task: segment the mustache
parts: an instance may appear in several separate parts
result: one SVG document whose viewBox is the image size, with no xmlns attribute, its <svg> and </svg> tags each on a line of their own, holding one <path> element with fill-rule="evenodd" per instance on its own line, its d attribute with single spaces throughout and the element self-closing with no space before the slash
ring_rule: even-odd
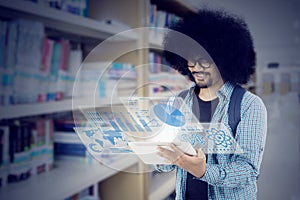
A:
<svg viewBox="0 0 300 200">
<path fill-rule="evenodd" d="M 192 71 L 192 75 L 197 74 L 210 75 L 210 73 L 206 72 L 198 72 L 194 71 L 193 73 Z"/>
</svg>

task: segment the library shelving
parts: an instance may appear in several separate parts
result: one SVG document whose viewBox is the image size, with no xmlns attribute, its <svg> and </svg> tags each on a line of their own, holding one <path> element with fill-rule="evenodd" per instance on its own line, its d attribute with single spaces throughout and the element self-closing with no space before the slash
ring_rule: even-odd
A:
<svg viewBox="0 0 300 200">
<path fill-rule="evenodd" d="M 186 16 L 192 13 L 196 13 L 198 9 L 197 10 L 197 5 L 193 5 L 193 2 L 191 1 L 179 0 L 172 1 L 166 0 L 151 0 L 150 2 L 153 4 L 157 5 L 158 9 L 160 10 L 164 10 L 170 13 L 173 13 L 182 17 Z"/>
<path fill-rule="evenodd" d="M 113 163 L 111 168 L 95 163 L 90 165 L 84 164 L 75 164 L 70 161 L 55 161 L 55 167 L 52 171 L 30 177 L 28 180 L 13 184 L 9 184 L 4 187 L 0 188 L 0 199 L 17 199 L 25 197 L 29 199 L 64 199 L 81 190 L 91 185 L 99 183 L 99 196 L 103 199 L 119 199 L 126 196 L 130 199 L 162 199 L 167 197 L 175 188 L 175 177 L 174 173 L 161 176 L 157 176 L 150 181 L 148 173 L 144 173 L 144 165 L 135 157 L 125 157 Z M 183 1 L 179 0 L 173 1 L 171 5 L 169 1 L 132 0 L 128 1 L 106 1 L 89 0 L 90 17 L 82 17 L 51 8 L 40 5 L 30 1 L 16 0 L 0 0 L 0 19 L 7 20 L 22 18 L 40 22 L 45 26 L 47 32 L 66 38 L 75 39 L 82 43 L 96 42 L 98 43 L 108 38 L 126 30 L 130 27 L 135 28 L 148 26 L 147 21 L 149 17 L 149 7 L 151 3 L 157 4 L 158 8 L 173 13 L 182 17 L 191 12 L 196 12 L 195 8 Z M 43 115 L 71 111 L 73 110 L 74 101 L 70 99 L 38 103 L 0 106 L 0 120 Z M 148 44 L 146 46 L 162 49 L 162 34 L 148 36 L 148 34 L 140 35 L 130 31 L 113 41 L 114 45 L 127 46 L 140 46 L 140 44 Z M 148 57 L 149 49 L 126 54 L 116 60 L 121 62 L 124 61 L 132 63 L 135 65 L 140 65 L 148 62 Z M 91 106 L 102 107 L 121 103 L 116 99 L 103 98 L 95 101 L 90 99 L 78 99 L 74 100 L 83 108 L 87 108 Z M 137 76 L 136 80 L 139 86 L 149 81 L 149 73 L 148 68 L 139 68 L 137 71 Z M 124 170 L 134 167 L 143 173 L 133 174 L 117 171 L 112 168 Z M 119 21 L 129 26 L 121 26 L 106 22 L 107 17 L 113 20 Z M 139 95 L 144 96 L 148 96 L 148 88 L 140 91 Z M 100 60 L 106 56 L 101 55 L 97 61 L 101 62 L 106 60 Z M 90 50 L 97 45 L 92 44 Z M 165 9 L 172 7 L 175 9 L 169 10 Z"/>
<path fill-rule="evenodd" d="M 150 47 L 157 49 L 161 49 L 162 48 L 163 38 L 163 34 L 159 32 L 154 33 L 152 32 L 150 33 L 149 34 L 149 43 Z"/>
<path fill-rule="evenodd" d="M 8 119 L 22 117 L 38 115 L 55 113 L 56 112 L 64 112 L 73 110 L 72 105 L 74 103 L 72 99 L 68 99 L 64 100 L 39 103 L 10 105 L 6 106 L 0 106 L 0 120 L 3 119 Z M 98 99 L 96 103 L 92 100 L 88 99 L 76 99 L 75 101 L 80 103 L 80 105 L 75 105 L 82 108 L 90 108 L 92 104 L 93 105 L 97 106 L 95 107 L 99 107 L 108 106 L 114 104 L 120 104 L 121 102 L 117 99 L 112 100 L 107 98 L 102 98 L 104 99 Z"/>
<path fill-rule="evenodd" d="M 29 1 L 15 0 L 9 0 L 11 1 L 4 0 L 0 0 L 0 12 L 1 17 L 10 18 L 18 18 L 18 17 L 30 19 L 37 21 L 42 22 L 46 27 L 65 32 L 66 33 L 70 33 L 86 37 L 90 37 L 94 38 L 103 39 L 123 31 L 127 30 L 122 27 L 114 26 L 89 18 L 82 17 L 76 15 L 40 5 Z M 131 33 L 128 37 L 121 39 L 126 40 L 136 40 L 137 36 Z"/>
<path fill-rule="evenodd" d="M 174 191 L 175 185 L 175 179 L 176 177 L 175 172 L 167 172 L 169 173 L 160 174 L 156 174 L 152 179 L 151 177 L 150 183 L 149 196 L 149 200 L 152 200 L 163 199 L 167 197 Z"/>
<path fill-rule="evenodd" d="M 112 163 L 110 168 L 96 162 L 91 165 L 75 162 L 63 160 L 55 161 L 55 167 L 52 171 L 30 177 L 28 180 L 6 185 L 0 189 L 0 199 L 19 199 L 25 197 L 31 199 L 65 199 L 87 187 L 94 185 L 110 177 L 119 175 L 121 170 L 125 170 L 130 167 L 137 166 L 139 162 L 137 158 L 127 156 Z M 0 0 L 0 18 L 4 20 L 8 20 L 20 18 L 41 22 L 45 27 L 47 32 L 55 35 L 72 39 L 76 38 L 76 42 L 98 42 L 125 30 L 125 28 L 109 24 L 95 19 L 78 16 L 58 10 L 40 5 L 29 1 L 14 0 L 10 1 Z M 38 103 L 22 104 L 0 106 L 0 120 L 57 113 L 71 111 L 73 110 L 74 99 L 65 99 L 63 100 Z M 102 98 L 94 100 L 86 99 L 76 99 L 74 103 L 82 108 L 88 108 L 92 106 L 101 107 L 119 103 L 117 99 Z M 129 35 L 123 34 L 115 40 L 116 44 L 120 42 L 128 41 L 132 43 L 136 43 L 138 38 L 132 31 Z"/>
<path fill-rule="evenodd" d="M 0 199 L 21 199 L 25 197 L 28 199 L 36 200 L 41 199 L 64 199 L 81 190 L 108 178 L 118 173 L 117 169 L 126 169 L 137 163 L 138 161 L 136 157 L 124 157 L 116 161 L 109 167 L 102 165 L 98 163 L 87 164 L 83 163 L 79 163 L 75 161 L 56 161 L 57 167 L 51 171 L 43 174 L 31 177 L 29 180 L 21 182 L 16 184 L 12 184 L 4 188 L 0 188 Z"/>
</svg>

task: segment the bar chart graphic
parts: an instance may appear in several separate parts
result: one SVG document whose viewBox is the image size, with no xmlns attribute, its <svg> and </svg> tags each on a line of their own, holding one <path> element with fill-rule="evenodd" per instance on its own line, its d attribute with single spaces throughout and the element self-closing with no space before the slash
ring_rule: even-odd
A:
<svg viewBox="0 0 300 200">
<path fill-rule="evenodd" d="M 234 139 L 230 130 L 222 123 L 199 123 L 198 119 L 193 114 L 185 102 L 180 98 L 157 98 L 143 97 L 141 98 L 126 99 L 122 100 L 123 105 L 109 107 L 93 108 L 82 110 L 85 116 L 98 131 L 97 132 L 83 132 L 83 137 L 86 141 L 91 140 L 89 147 L 93 153 L 99 153 L 103 150 L 107 149 L 112 153 L 131 153 L 128 142 L 172 142 L 176 143 L 185 142 L 189 142 L 196 149 L 201 148 L 203 152 L 208 153 L 226 154 L 231 153 L 242 153 L 241 149 Z"/>
<path fill-rule="evenodd" d="M 171 126 L 180 127 L 184 125 L 185 123 L 185 118 L 181 111 L 178 109 L 172 106 L 168 106 L 167 104 L 158 104 L 153 107 L 153 110 L 156 116 L 163 122 Z"/>
</svg>

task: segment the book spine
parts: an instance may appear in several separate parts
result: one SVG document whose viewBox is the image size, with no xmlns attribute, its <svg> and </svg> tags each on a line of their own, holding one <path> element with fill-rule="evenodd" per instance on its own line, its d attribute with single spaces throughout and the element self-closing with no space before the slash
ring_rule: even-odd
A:
<svg viewBox="0 0 300 200">
<path fill-rule="evenodd" d="M 58 143 L 54 143 L 54 151 L 55 155 L 65 155 L 76 156 L 80 156 L 85 157 L 86 155 L 86 147 L 82 144 L 74 144 Z"/>
<path fill-rule="evenodd" d="M 68 67 L 67 67 L 69 75 L 73 77 L 75 77 L 77 72 L 78 71 L 81 64 L 83 58 L 82 51 L 79 47 L 78 49 L 74 50 L 70 50 L 68 63 Z"/>
<path fill-rule="evenodd" d="M 60 100 L 63 99 L 65 95 L 64 94 L 66 89 L 67 79 L 68 64 L 70 51 L 70 44 L 68 40 L 61 40 L 60 42 L 61 46 L 61 50 L 60 61 L 58 78 L 57 82 L 56 95 L 56 100 Z"/>
<path fill-rule="evenodd" d="M 15 98 L 16 103 L 33 103 L 37 101 L 38 97 L 38 81 L 39 79 L 42 49 L 42 43 L 44 35 L 44 28 L 42 24 L 38 22 L 23 19 L 19 19 L 14 22 L 17 24 L 17 34 L 15 68 L 16 66 L 16 76 L 14 84 L 14 88 Z"/>
<path fill-rule="evenodd" d="M 7 126 L 0 126 L 0 165 L 0 188 L 5 186 L 7 183 L 8 170 L 9 158 L 9 127 Z"/>
<path fill-rule="evenodd" d="M 49 87 L 47 97 L 47 101 L 52 101 L 56 99 L 57 85 L 58 78 L 59 72 L 60 63 L 62 47 L 61 43 L 55 40 L 53 48 L 53 52 L 51 60 L 51 65 L 49 79 Z"/>
<path fill-rule="evenodd" d="M 6 45 L 5 47 L 6 40 L 7 26 L 7 22 L 1 21 L 0 22 L 0 68 L 4 68 L 5 64 L 5 53 Z"/>
<path fill-rule="evenodd" d="M 5 105 L 9 105 L 14 103 L 14 98 L 13 94 L 14 94 L 13 88 L 14 80 L 15 69 L 16 55 L 16 51 L 17 31 L 17 24 L 14 22 L 9 22 L 7 25 L 7 36 L 5 49 L 4 62 L 4 69 L 2 76 L 2 104 Z"/>
<path fill-rule="evenodd" d="M 15 21 L 18 25 L 17 50 L 16 48 L 16 65 L 18 69 L 19 70 L 23 71 L 24 70 L 28 72 L 29 71 L 34 74 L 38 73 L 38 72 L 40 68 L 42 49 L 43 40 L 44 36 L 44 27 L 42 23 L 25 19 L 19 19 Z M 28 48 L 30 48 L 30 51 L 28 51 Z"/>
<path fill-rule="evenodd" d="M 10 149 L 10 157 L 11 155 L 8 173 L 8 183 L 14 182 L 18 182 L 29 178 L 31 173 L 30 153 L 29 149 L 26 151 L 27 148 L 25 146 L 27 142 L 23 141 L 28 140 L 27 136 L 28 130 L 28 126 L 29 125 L 20 123 L 20 121 L 16 121 L 15 123 L 10 126 L 10 140 L 12 140 L 8 143 L 13 146 Z"/>
<path fill-rule="evenodd" d="M 46 171 L 46 158 L 47 150 L 46 139 L 46 135 L 45 120 L 43 119 L 38 119 L 36 122 L 37 138 L 37 142 L 36 149 L 37 155 L 38 153 L 37 159 L 35 163 L 36 168 L 35 169 L 36 173 L 38 174 L 42 173 Z"/>
<path fill-rule="evenodd" d="M 68 69 L 68 63 L 70 51 L 70 44 L 68 40 L 62 40 L 60 41 L 61 45 L 61 56 L 59 69 L 64 70 L 62 71 L 67 71 Z"/>
<path fill-rule="evenodd" d="M 66 87 L 64 93 L 66 98 L 71 98 L 73 94 L 73 87 L 75 80 L 76 74 L 79 69 L 80 66 L 83 58 L 82 57 L 82 51 L 78 46 L 78 49 L 74 50 L 70 50 L 68 64 L 67 70 L 68 68 L 67 75 L 67 80 Z"/>
<path fill-rule="evenodd" d="M 72 132 L 73 133 L 56 133 L 58 132 L 54 133 L 54 142 L 57 143 L 66 143 L 77 144 L 81 144 L 81 141 L 79 137 L 76 133 Z"/>
<path fill-rule="evenodd" d="M 54 41 L 46 37 L 45 37 L 43 41 L 42 59 L 41 62 L 41 70 L 42 72 L 46 72 L 48 74 L 50 70 L 51 65 L 51 61 L 53 48 Z"/>
<path fill-rule="evenodd" d="M 49 171 L 53 169 L 54 158 L 54 154 L 53 137 L 53 132 L 54 128 L 53 121 L 50 119 L 46 119 L 45 123 L 46 139 L 47 152 L 46 155 L 46 171 Z"/>
<path fill-rule="evenodd" d="M 34 127 L 31 132 L 31 136 L 32 140 L 31 141 L 31 155 L 30 153 L 31 160 L 32 174 L 35 175 L 37 174 L 38 163 L 39 155 L 39 151 L 37 145 L 37 131 Z"/>
<path fill-rule="evenodd" d="M 5 68 L 15 69 L 16 55 L 17 31 L 17 24 L 14 22 L 10 22 L 8 25 L 8 29 L 7 44 L 7 48 L 5 62 Z"/>
</svg>

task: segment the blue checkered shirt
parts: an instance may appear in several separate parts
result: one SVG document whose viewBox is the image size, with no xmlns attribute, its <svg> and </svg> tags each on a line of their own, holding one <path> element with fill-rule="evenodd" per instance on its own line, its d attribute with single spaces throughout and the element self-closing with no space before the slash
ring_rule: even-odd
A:
<svg viewBox="0 0 300 200">
<path fill-rule="evenodd" d="M 208 154 L 207 159 L 207 167 L 206 172 L 202 178 L 199 179 L 208 182 L 208 199 L 217 199 L 222 200 L 235 199 L 239 200 L 244 199 L 257 199 L 257 181 L 264 151 L 267 127 L 267 114 L 266 109 L 261 99 L 257 96 L 247 91 L 243 97 L 241 105 L 241 120 L 237 127 L 235 138 L 236 142 L 239 144 L 243 151 L 243 154 Z M 228 123 L 228 110 L 230 98 L 235 86 L 227 82 L 216 92 L 220 102 L 219 103 L 212 118 L 212 123 L 223 123 L 230 131 L 231 129 Z M 184 200 L 185 198 L 187 171 L 184 170 L 174 165 L 156 165 L 158 171 L 167 172 L 177 169 L 176 182 L 176 200 Z M 192 108 L 192 100 L 193 86 L 189 91 L 184 101 Z"/>
</svg>

